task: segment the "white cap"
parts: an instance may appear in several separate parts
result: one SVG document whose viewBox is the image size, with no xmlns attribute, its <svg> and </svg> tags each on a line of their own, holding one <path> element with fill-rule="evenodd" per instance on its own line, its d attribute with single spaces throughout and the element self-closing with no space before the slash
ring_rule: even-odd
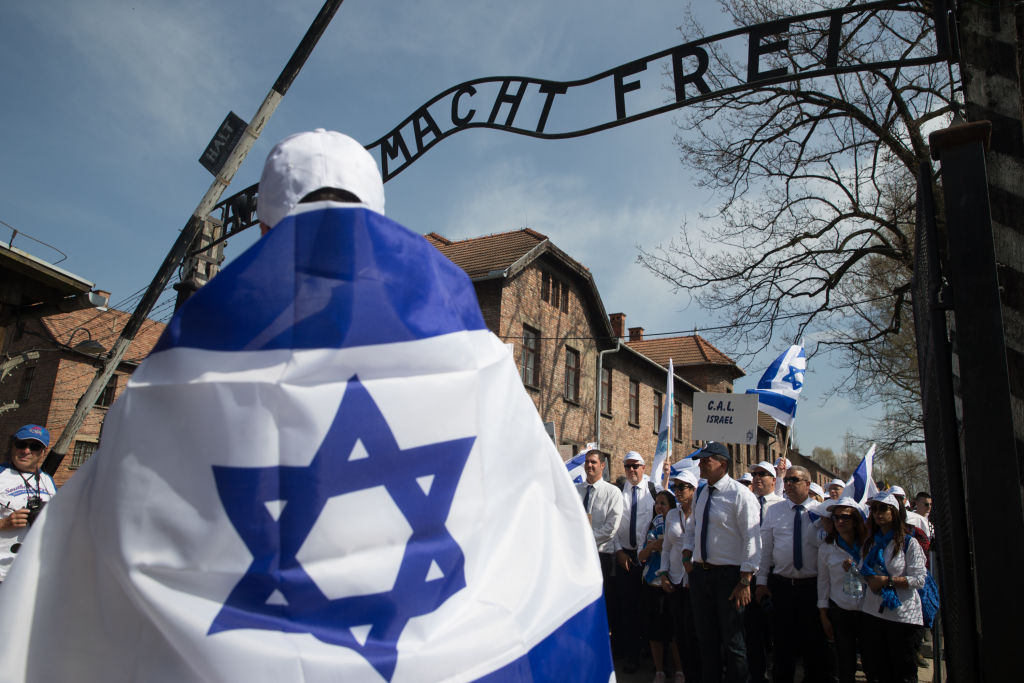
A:
<svg viewBox="0 0 1024 683">
<path fill-rule="evenodd" d="M 271 150 L 266 160 L 259 184 L 257 210 L 260 221 L 271 227 L 275 226 L 310 192 L 325 187 L 345 190 L 357 196 L 366 207 L 380 214 L 384 213 L 384 197 L 383 182 L 376 161 L 365 148 L 349 136 L 320 128 L 313 131 L 294 134 L 278 142 Z"/>
<path fill-rule="evenodd" d="M 870 502 L 876 502 L 885 504 L 893 507 L 899 510 L 899 503 L 890 490 L 880 492 L 870 499 Z"/>
<path fill-rule="evenodd" d="M 624 462 L 635 461 L 639 462 L 642 466 L 645 464 L 643 457 L 638 453 L 634 451 L 628 451 L 624 457 Z"/>
<path fill-rule="evenodd" d="M 697 474 L 695 473 L 693 469 L 688 468 L 683 470 L 678 474 L 671 477 L 670 481 L 675 480 L 684 482 L 695 488 L 697 488 L 699 481 Z"/>
<path fill-rule="evenodd" d="M 821 506 L 823 512 L 822 516 L 832 516 L 833 509 L 837 507 L 849 507 L 858 510 L 862 516 L 866 516 L 868 506 L 858 503 L 854 498 L 846 496 L 836 500 L 829 499 L 823 502 Z"/>
<path fill-rule="evenodd" d="M 901 496 L 906 497 L 904 490 L 898 485 L 894 485 L 887 491 L 895 496 Z"/>
<path fill-rule="evenodd" d="M 846 482 L 837 478 L 830 481 L 828 485 L 828 489 L 834 486 L 838 486 L 845 489 Z"/>
<path fill-rule="evenodd" d="M 811 482 L 809 486 L 810 491 L 818 495 L 823 498 L 826 498 L 827 496 L 823 488 L 819 484 L 815 482 Z"/>
<path fill-rule="evenodd" d="M 777 475 L 775 467 L 768 461 L 762 461 L 754 465 L 751 465 L 749 469 L 752 473 L 756 469 L 762 469 L 767 472 L 773 477 L 776 477 Z"/>
<path fill-rule="evenodd" d="M 775 462 L 775 467 L 783 467 L 788 468 L 792 464 L 789 460 L 784 457 L 778 457 Z"/>
<path fill-rule="evenodd" d="M 743 483 L 752 483 L 753 478 L 750 472 L 746 472 L 737 480 Z"/>
</svg>

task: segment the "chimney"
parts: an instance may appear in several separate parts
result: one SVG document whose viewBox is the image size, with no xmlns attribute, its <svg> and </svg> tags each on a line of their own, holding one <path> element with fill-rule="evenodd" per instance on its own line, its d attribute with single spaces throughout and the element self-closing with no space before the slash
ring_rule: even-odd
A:
<svg viewBox="0 0 1024 683">
<path fill-rule="evenodd" d="M 619 339 L 623 337 L 626 314 L 622 313 L 611 313 L 609 317 L 610 322 L 614 336 Z"/>
<path fill-rule="evenodd" d="M 629 342 L 638 341 L 642 341 L 643 337 L 644 327 L 630 327 L 629 330 Z"/>
</svg>

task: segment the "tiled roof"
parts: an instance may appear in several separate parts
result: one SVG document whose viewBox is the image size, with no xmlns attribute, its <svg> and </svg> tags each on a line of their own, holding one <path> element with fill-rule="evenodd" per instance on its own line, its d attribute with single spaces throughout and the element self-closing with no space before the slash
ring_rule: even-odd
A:
<svg viewBox="0 0 1024 683">
<path fill-rule="evenodd" d="M 451 241 L 435 233 L 429 233 L 424 237 L 447 257 L 460 267 L 472 278 L 483 276 L 493 271 L 506 269 L 539 244 L 548 239 L 546 236 L 528 228 L 524 228 L 519 230 L 456 241 Z"/>
<path fill-rule="evenodd" d="M 684 336 L 642 340 L 626 342 L 626 345 L 662 365 L 666 365 L 671 358 L 675 366 L 705 364 L 734 366 L 735 362 L 715 347 L 709 342 L 698 335 Z"/>
<path fill-rule="evenodd" d="M 764 429 L 770 433 L 775 434 L 777 430 L 777 423 L 775 419 L 766 413 L 759 410 L 757 414 L 758 422 L 758 426 Z"/>
<path fill-rule="evenodd" d="M 129 313 L 112 309 L 101 311 L 94 309 L 85 309 L 66 313 L 56 314 L 42 318 L 43 325 L 58 343 L 68 346 L 73 346 L 90 338 L 100 343 L 109 351 L 118 338 L 124 326 L 130 317 Z M 148 319 L 144 321 L 124 357 L 124 361 L 139 362 L 149 355 L 164 329 L 166 324 Z M 89 333 L 78 331 L 82 328 Z"/>
</svg>

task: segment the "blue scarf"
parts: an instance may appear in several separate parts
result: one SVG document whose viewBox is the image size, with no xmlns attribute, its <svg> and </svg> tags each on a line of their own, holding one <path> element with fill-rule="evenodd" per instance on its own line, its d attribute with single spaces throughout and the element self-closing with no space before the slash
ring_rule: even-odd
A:
<svg viewBox="0 0 1024 683">
<path fill-rule="evenodd" d="M 836 538 L 836 544 L 848 553 L 852 558 L 855 565 L 860 563 L 860 548 L 846 543 L 841 536 L 837 535 Z"/>
<path fill-rule="evenodd" d="M 894 530 L 884 534 L 876 532 L 873 539 L 873 546 L 866 556 L 861 570 L 862 574 L 870 576 L 890 576 L 884 561 L 884 548 L 894 539 Z M 894 589 L 887 586 L 881 589 L 882 604 L 879 610 L 880 613 L 886 608 L 894 610 L 900 607 L 902 603 Z"/>
</svg>

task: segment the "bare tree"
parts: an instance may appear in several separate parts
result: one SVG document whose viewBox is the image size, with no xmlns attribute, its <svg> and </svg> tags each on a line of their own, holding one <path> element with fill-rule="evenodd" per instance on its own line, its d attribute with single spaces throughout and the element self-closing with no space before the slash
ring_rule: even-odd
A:
<svg viewBox="0 0 1024 683">
<path fill-rule="evenodd" d="M 809 351 L 834 353 L 850 372 L 838 388 L 866 401 L 894 400 L 893 421 L 902 421 L 902 409 L 913 404 L 911 380 L 915 357 L 902 364 L 898 355 L 914 344 L 908 305 L 912 264 L 915 179 L 920 160 L 928 159 L 927 131 L 946 122 L 957 105 L 951 73 L 945 64 L 861 71 L 740 91 L 684 108 L 676 141 L 684 164 L 696 171 L 699 183 L 723 199 L 713 214 L 700 216 L 700 225 L 685 225 L 672 243 L 640 251 L 639 262 L 711 311 L 718 311 L 727 327 L 715 340 L 747 358 L 782 337 L 788 341 L 806 335 L 818 344 Z M 935 50 L 932 20 L 923 7 L 920 12 L 877 11 L 859 16 L 857 30 L 846 30 L 840 49 L 841 64 L 866 64 Z M 747 26 L 815 10 L 854 4 L 836 1 L 718 0 L 736 25 Z M 775 60 L 771 66 L 798 72 L 822 54 L 825 29 L 812 23 L 790 26 L 787 50 L 764 55 Z M 708 71 L 716 89 L 743 79 L 747 64 L 712 44 Z M 703 35 L 700 25 L 689 15 L 681 31 L 688 40 Z M 912 421 L 896 429 L 914 433 L 910 441 L 890 440 L 904 445 L 918 438 Z M 888 355 L 876 359 L 878 349 L 887 349 Z"/>
</svg>

